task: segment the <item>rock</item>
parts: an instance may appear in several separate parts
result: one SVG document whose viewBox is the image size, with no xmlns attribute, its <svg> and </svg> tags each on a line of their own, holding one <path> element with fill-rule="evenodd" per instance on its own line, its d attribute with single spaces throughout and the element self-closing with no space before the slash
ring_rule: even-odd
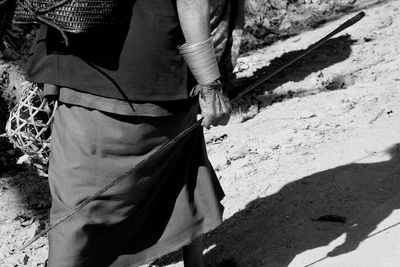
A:
<svg viewBox="0 0 400 267">
<path fill-rule="evenodd" d="M 230 155 L 229 158 L 231 160 L 236 160 L 242 158 L 243 158 L 249 153 L 250 149 L 248 146 L 249 145 L 242 145 L 238 147 L 237 147 L 232 150 Z"/>
<path fill-rule="evenodd" d="M 31 258 L 32 262 L 32 266 L 45 266 L 48 255 L 48 247 L 46 246 L 42 246 L 44 247 L 41 247 L 35 251 L 35 255 L 32 255 Z"/>
<path fill-rule="evenodd" d="M 206 143 L 209 144 L 219 144 L 228 137 L 228 135 L 224 133 L 219 135 L 214 135 L 208 138 L 206 139 L 208 139 Z"/>
<path fill-rule="evenodd" d="M 268 147 L 271 148 L 273 150 L 277 150 L 281 148 L 281 145 L 279 144 L 272 144 Z"/>
<path fill-rule="evenodd" d="M 270 154 L 271 154 L 273 149 L 271 147 L 264 145 L 266 144 L 261 144 L 257 147 L 256 151 L 258 154 L 264 157 L 269 155 Z M 275 146 L 276 148 L 276 145 Z"/>
<path fill-rule="evenodd" d="M 270 2 L 271 6 L 275 8 L 276 9 L 281 10 L 285 10 L 287 7 L 287 0 L 270 0 Z"/>
<path fill-rule="evenodd" d="M 281 23 L 279 27 L 279 30 L 282 31 L 286 31 L 292 27 L 292 21 L 289 16 L 286 16 Z"/>
<path fill-rule="evenodd" d="M 250 69 L 250 65 L 247 63 L 239 61 L 237 65 L 236 66 L 235 71 L 238 73 L 246 71 Z"/>
<path fill-rule="evenodd" d="M 271 27 L 271 25 L 268 19 L 265 19 L 262 24 L 263 27 L 267 29 L 270 29 Z"/>
<path fill-rule="evenodd" d="M 23 260 L 22 261 L 24 265 L 27 265 L 29 260 L 29 256 L 28 255 L 24 255 Z"/>
<path fill-rule="evenodd" d="M 28 237 L 29 239 L 34 237 L 40 230 L 41 226 L 39 222 L 40 221 L 34 221 L 29 228 L 27 232 L 28 233 Z"/>
<path fill-rule="evenodd" d="M 298 117 L 300 119 L 307 119 L 311 118 L 316 117 L 316 114 L 313 112 L 306 110 L 301 112 L 300 113 Z"/>
<path fill-rule="evenodd" d="M 227 157 L 224 154 L 220 153 L 215 153 L 210 155 L 209 154 L 209 159 L 211 163 L 215 170 L 222 170 L 228 163 L 229 162 Z"/>
<path fill-rule="evenodd" d="M 240 122 L 245 122 L 249 120 L 254 118 L 258 113 L 259 112 L 259 108 L 258 103 L 250 106 L 246 112 L 244 112 L 240 113 Z"/>
<path fill-rule="evenodd" d="M 31 220 L 26 220 L 21 222 L 20 224 L 22 227 L 26 227 L 31 225 L 33 221 L 33 219 L 29 219 Z"/>
</svg>

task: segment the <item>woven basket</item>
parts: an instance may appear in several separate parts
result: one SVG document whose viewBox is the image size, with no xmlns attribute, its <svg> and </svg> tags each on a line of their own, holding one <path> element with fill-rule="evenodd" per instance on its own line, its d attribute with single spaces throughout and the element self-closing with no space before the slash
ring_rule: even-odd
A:
<svg viewBox="0 0 400 267">
<path fill-rule="evenodd" d="M 6 132 L 11 143 L 28 155 L 34 163 L 38 163 L 46 166 L 48 163 L 50 151 L 50 142 L 51 126 L 55 111 L 58 105 L 57 101 L 49 102 L 43 97 L 43 91 L 40 85 L 30 83 L 26 82 L 24 92 L 17 105 L 12 110 L 6 125 Z"/>
<path fill-rule="evenodd" d="M 79 33 L 85 32 L 94 27 L 105 24 L 116 23 L 116 18 L 115 14 L 117 8 L 118 0 L 17 0 L 17 4 L 13 21 L 16 23 L 44 23 L 66 32 Z"/>
</svg>

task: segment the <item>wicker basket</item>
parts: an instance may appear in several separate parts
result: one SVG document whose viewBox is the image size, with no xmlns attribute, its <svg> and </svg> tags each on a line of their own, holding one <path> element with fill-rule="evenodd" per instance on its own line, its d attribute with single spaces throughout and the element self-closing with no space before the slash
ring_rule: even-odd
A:
<svg viewBox="0 0 400 267">
<path fill-rule="evenodd" d="M 12 143 L 23 152 L 30 157 L 32 161 L 43 165 L 47 165 L 49 159 L 50 149 L 50 143 L 51 125 L 53 120 L 54 114 L 58 104 L 57 101 L 49 102 L 43 97 L 43 91 L 40 85 L 30 83 L 26 82 L 24 92 L 17 105 L 12 110 L 6 125 L 6 132 L 11 143 Z"/>
<path fill-rule="evenodd" d="M 66 32 L 79 33 L 85 32 L 90 29 L 97 26 L 117 22 L 115 14 L 117 8 L 118 0 L 17 0 L 17 4 L 13 21 L 16 23 L 44 23 Z"/>
</svg>

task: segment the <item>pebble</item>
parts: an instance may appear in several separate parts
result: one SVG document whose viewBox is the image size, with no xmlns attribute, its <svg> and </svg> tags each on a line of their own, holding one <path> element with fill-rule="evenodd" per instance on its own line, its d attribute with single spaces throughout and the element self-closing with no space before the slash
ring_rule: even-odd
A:
<svg viewBox="0 0 400 267">
<path fill-rule="evenodd" d="M 220 170 L 224 168 L 228 163 L 228 159 L 227 158 L 224 154 L 220 153 L 216 153 L 209 155 L 209 159 L 213 166 L 215 170 Z"/>
<path fill-rule="evenodd" d="M 312 118 L 317 116 L 314 112 L 308 111 L 307 110 L 305 111 L 300 112 L 300 113 L 298 118 L 301 119 L 307 119 Z"/>
</svg>

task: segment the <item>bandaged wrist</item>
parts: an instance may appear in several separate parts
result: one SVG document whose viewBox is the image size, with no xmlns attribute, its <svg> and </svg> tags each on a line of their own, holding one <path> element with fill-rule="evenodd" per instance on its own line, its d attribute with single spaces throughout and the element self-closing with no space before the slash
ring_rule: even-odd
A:
<svg viewBox="0 0 400 267">
<path fill-rule="evenodd" d="M 211 36 L 210 38 L 205 41 L 193 44 L 190 45 L 186 43 L 178 48 L 184 59 L 196 80 L 200 85 L 206 85 L 220 78 L 220 74 L 216 57 L 212 40 Z"/>
</svg>

